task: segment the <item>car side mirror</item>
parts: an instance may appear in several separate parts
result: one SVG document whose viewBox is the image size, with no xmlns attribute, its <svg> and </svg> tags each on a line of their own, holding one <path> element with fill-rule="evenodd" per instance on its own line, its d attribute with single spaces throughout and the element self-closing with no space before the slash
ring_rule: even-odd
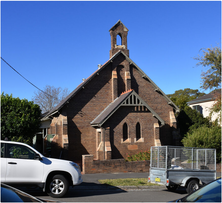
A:
<svg viewBox="0 0 222 203">
<path fill-rule="evenodd" d="M 36 154 L 35 157 L 35 159 L 42 160 L 42 157 L 38 154 Z"/>
</svg>

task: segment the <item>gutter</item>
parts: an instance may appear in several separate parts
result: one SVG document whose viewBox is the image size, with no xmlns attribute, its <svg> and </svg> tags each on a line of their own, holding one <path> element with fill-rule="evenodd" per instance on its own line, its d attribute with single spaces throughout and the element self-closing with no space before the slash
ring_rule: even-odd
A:
<svg viewBox="0 0 222 203">
<path fill-rule="evenodd" d="M 188 105 L 192 104 L 205 102 L 208 101 L 212 101 L 212 98 L 206 98 L 208 99 L 204 99 L 192 101 L 187 102 Z"/>
<path fill-rule="evenodd" d="M 51 114 L 47 115 L 48 116 L 42 119 L 41 120 L 41 121 L 50 120 L 50 118 L 49 117 L 54 114 L 59 112 L 57 109 L 55 112 L 54 110 Z"/>
</svg>

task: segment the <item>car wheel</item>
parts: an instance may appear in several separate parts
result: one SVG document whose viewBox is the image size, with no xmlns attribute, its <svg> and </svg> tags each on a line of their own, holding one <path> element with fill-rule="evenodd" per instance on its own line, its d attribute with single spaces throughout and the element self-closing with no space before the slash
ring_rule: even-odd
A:
<svg viewBox="0 0 222 203">
<path fill-rule="evenodd" d="M 191 180 L 188 184 L 186 190 L 188 194 L 189 194 L 199 189 L 199 185 L 197 180 Z"/>
<path fill-rule="evenodd" d="M 69 188 L 69 183 L 67 179 L 62 175 L 54 175 L 50 181 L 48 185 L 48 195 L 50 195 L 52 197 L 58 198 L 64 196 L 68 190 Z"/>
<path fill-rule="evenodd" d="M 170 186 L 166 186 L 169 191 L 175 191 L 178 187 L 178 185 L 168 185 Z"/>
</svg>

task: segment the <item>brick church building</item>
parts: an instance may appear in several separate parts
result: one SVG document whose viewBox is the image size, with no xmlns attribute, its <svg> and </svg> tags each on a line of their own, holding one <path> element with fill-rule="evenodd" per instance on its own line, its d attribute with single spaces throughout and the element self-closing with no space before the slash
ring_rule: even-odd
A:
<svg viewBox="0 0 222 203">
<path fill-rule="evenodd" d="M 177 123 L 174 114 L 180 110 L 164 93 L 129 57 L 129 51 L 127 48 L 127 38 L 128 30 L 120 20 L 109 30 L 111 38 L 111 47 L 109 60 L 98 68 L 91 76 L 86 79 L 62 101 L 60 104 L 44 115 L 42 119 L 42 127 L 43 136 L 50 142 L 57 143 L 60 150 L 57 151 L 57 156 L 59 156 L 62 150 L 66 148 L 66 152 L 62 155 L 64 159 L 80 162 L 83 155 L 92 154 L 95 160 L 104 160 L 125 158 L 127 155 L 131 155 L 141 151 L 149 150 L 151 146 L 175 144 L 173 134 L 176 134 Z M 117 45 L 117 36 L 121 37 L 121 45 Z M 52 151 L 55 155 L 56 151 Z"/>
</svg>

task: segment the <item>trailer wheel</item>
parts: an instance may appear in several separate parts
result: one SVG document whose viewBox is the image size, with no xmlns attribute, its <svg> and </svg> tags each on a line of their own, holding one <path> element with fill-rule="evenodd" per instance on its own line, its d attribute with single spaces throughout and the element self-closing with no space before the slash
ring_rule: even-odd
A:
<svg viewBox="0 0 222 203">
<path fill-rule="evenodd" d="M 178 185 L 168 185 L 170 186 L 166 186 L 169 191 L 176 191 L 176 190 L 178 187 Z"/>
<path fill-rule="evenodd" d="M 189 194 L 199 189 L 199 184 L 197 180 L 191 180 L 188 184 L 186 190 L 188 194 Z"/>
</svg>

